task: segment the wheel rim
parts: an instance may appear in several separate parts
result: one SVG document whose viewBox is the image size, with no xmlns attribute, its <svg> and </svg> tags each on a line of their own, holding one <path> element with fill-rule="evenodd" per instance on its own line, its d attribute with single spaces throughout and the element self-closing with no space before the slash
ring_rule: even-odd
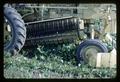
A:
<svg viewBox="0 0 120 82">
<path fill-rule="evenodd" d="M 9 46 L 12 39 L 12 29 L 10 24 L 6 18 L 4 18 L 4 48 L 5 48 Z"/>
<path fill-rule="evenodd" d="M 84 49 L 84 54 L 82 55 L 83 59 L 85 62 L 86 63 L 87 63 L 92 66 L 95 66 L 96 64 L 97 53 L 101 51 L 101 49 L 95 46 L 89 46 Z"/>
</svg>

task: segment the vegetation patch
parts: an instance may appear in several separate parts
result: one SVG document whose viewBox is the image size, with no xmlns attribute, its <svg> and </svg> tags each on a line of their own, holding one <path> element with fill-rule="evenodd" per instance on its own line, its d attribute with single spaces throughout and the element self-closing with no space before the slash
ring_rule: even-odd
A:
<svg viewBox="0 0 120 82">
<path fill-rule="evenodd" d="M 100 79 L 101 78 L 115 78 L 116 76 L 116 69 L 112 68 L 95 68 L 91 67 L 88 65 L 81 65 L 77 66 L 76 64 L 75 53 L 76 49 L 76 45 L 74 44 L 66 44 L 62 45 L 59 45 L 55 47 L 55 45 L 52 49 L 52 47 L 39 46 L 39 47 L 35 49 L 34 54 L 34 55 L 36 55 L 31 58 L 25 56 L 28 51 L 21 51 L 23 52 L 15 56 L 12 56 L 12 57 L 7 53 L 4 54 L 4 77 L 7 78 L 74 78 L 81 79 L 92 78 L 92 79 L 96 78 Z"/>
</svg>

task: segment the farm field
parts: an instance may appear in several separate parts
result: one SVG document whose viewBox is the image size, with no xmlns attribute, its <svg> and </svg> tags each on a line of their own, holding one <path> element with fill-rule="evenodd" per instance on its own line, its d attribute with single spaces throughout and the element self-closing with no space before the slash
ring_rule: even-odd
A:
<svg viewBox="0 0 120 82">
<path fill-rule="evenodd" d="M 4 56 L 4 77 L 7 78 L 15 78 L 30 79 L 34 78 L 37 79 L 46 78 L 48 79 L 53 78 L 59 78 L 76 79 L 87 79 L 85 78 L 92 79 L 110 78 L 115 78 L 116 76 L 116 69 L 114 68 L 100 68 L 90 67 L 89 65 L 85 64 L 86 65 L 81 65 L 77 66 L 76 63 L 75 54 L 76 48 L 75 44 L 62 44 L 64 45 L 59 45 L 55 47 L 56 46 L 52 47 L 39 46 L 38 49 L 37 47 L 33 53 L 29 53 L 29 56 L 27 55 L 28 51 L 26 50 L 21 50 L 21 51 L 18 55 L 10 57 L 8 53 L 5 53 Z M 32 56 L 30 55 L 33 54 Z"/>
</svg>

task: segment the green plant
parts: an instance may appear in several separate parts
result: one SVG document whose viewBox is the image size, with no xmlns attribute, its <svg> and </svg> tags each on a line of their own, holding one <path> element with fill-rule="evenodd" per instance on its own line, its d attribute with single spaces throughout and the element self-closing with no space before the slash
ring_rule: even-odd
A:
<svg viewBox="0 0 120 82">
<path fill-rule="evenodd" d="M 88 65 L 82 65 L 76 66 L 75 63 L 76 63 L 75 58 L 75 54 L 76 46 L 73 42 L 72 44 L 66 44 L 54 46 L 53 47 L 49 46 L 40 46 L 36 49 L 35 50 L 35 57 L 31 58 L 26 58 L 24 54 L 28 51 L 27 50 L 22 53 L 17 55 L 18 56 L 14 56 L 10 57 L 8 53 L 4 53 L 4 77 L 7 78 L 86 78 L 115 78 L 116 76 L 116 69 L 112 68 L 113 69 L 107 68 L 95 68 L 91 67 Z M 67 57 L 68 56 L 70 57 Z"/>
</svg>

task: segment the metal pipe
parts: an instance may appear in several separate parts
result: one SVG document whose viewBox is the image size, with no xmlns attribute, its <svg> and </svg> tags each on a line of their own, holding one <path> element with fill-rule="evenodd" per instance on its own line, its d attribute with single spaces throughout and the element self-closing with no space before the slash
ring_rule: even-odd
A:
<svg viewBox="0 0 120 82">
<path fill-rule="evenodd" d="M 44 8 L 54 9 L 52 8 L 57 9 L 59 8 L 60 9 L 88 9 L 88 7 L 56 7 L 44 6 Z M 28 6 L 26 7 L 35 8 L 43 8 L 43 6 Z"/>
<path fill-rule="evenodd" d="M 73 16 L 68 16 L 70 17 L 64 17 L 60 18 L 50 19 L 39 21 L 31 22 L 25 23 L 26 25 L 29 24 L 37 23 L 42 22 L 53 21 L 62 19 L 73 18 Z"/>
</svg>

